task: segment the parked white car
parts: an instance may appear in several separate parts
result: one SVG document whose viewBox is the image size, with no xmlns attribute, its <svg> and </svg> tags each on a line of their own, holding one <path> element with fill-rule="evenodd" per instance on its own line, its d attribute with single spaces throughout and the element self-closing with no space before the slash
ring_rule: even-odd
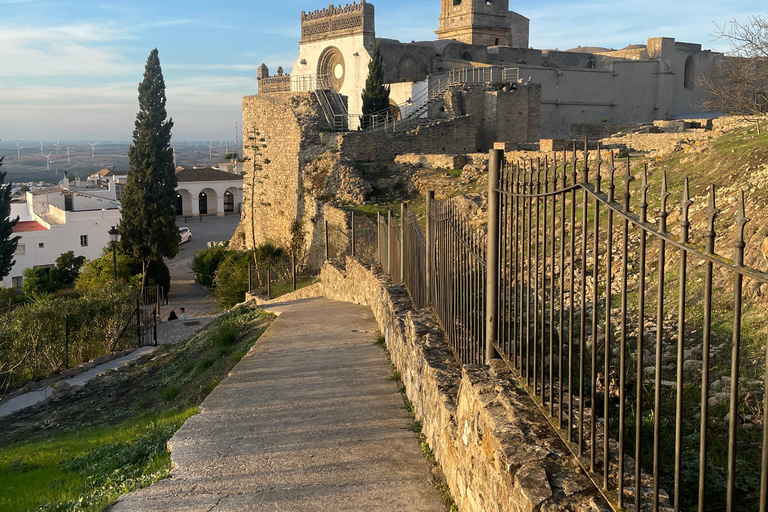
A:
<svg viewBox="0 0 768 512">
<path fill-rule="evenodd" d="M 192 235 L 191 230 L 187 227 L 180 227 L 179 230 L 181 235 L 181 239 L 180 243 L 184 243 L 192 240 Z"/>
</svg>

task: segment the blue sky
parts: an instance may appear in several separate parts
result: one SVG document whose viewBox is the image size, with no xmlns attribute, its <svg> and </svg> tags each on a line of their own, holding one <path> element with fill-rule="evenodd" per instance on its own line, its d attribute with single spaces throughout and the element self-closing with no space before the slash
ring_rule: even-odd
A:
<svg viewBox="0 0 768 512">
<path fill-rule="evenodd" d="M 149 51 L 157 46 L 167 85 L 168 111 L 175 121 L 174 138 L 178 140 L 232 140 L 236 122 L 241 123 L 241 97 L 256 93 L 256 68 L 263 61 L 274 71 L 280 64 L 289 72 L 297 56 L 301 11 L 327 7 L 328 0 L 230 0 L 224 3 L 198 0 L 134 0 L 130 2 L 105 0 L 0 0 L 0 140 L 130 140 L 137 107 L 137 89 Z M 568 49 L 577 45 L 621 48 L 627 44 L 642 43 L 649 37 L 666 36 L 682 41 L 700 43 L 705 47 L 727 52 L 727 44 L 711 37 L 716 25 L 735 19 L 746 21 L 749 15 L 766 15 L 764 3 L 753 1 L 634 1 L 586 0 L 579 2 L 561 0 L 546 2 L 510 2 L 510 8 L 530 18 L 532 47 Z M 377 35 L 405 41 L 435 39 L 441 0 L 376 0 Z"/>
</svg>

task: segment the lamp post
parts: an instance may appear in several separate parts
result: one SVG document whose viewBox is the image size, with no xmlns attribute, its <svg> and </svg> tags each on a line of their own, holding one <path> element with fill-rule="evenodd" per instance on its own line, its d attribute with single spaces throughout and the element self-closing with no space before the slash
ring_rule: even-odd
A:
<svg viewBox="0 0 768 512">
<path fill-rule="evenodd" d="M 113 258 L 114 278 L 116 282 L 118 278 L 117 276 L 116 259 L 116 243 L 120 241 L 120 234 L 118 230 L 113 225 L 108 232 L 110 241 L 112 246 Z"/>
</svg>

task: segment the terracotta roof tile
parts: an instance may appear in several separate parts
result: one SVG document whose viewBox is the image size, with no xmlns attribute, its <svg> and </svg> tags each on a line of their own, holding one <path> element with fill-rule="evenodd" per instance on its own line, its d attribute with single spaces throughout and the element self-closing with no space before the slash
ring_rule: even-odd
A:
<svg viewBox="0 0 768 512">
<path fill-rule="evenodd" d="M 26 232 L 47 230 L 47 228 L 41 224 L 36 221 L 21 221 L 16 224 L 13 229 L 14 233 Z"/>
</svg>

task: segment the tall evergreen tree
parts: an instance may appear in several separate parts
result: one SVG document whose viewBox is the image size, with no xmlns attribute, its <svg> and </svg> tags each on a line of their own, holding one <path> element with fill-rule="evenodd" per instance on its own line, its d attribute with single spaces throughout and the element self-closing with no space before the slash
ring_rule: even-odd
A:
<svg viewBox="0 0 768 512">
<path fill-rule="evenodd" d="M 122 208 L 122 219 L 119 226 L 122 249 L 142 262 L 142 286 L 146 285 L 149 262 L 166 257 L 174 257 L 178 252 L 180 234 L 175 222 L 176 179 L 171 144 L 172 119 L 167 120 L 165 86 L 157 49 L 153 49 L 149 56 L 145 68 L 144 79 L 139 85 L 139 111 L 136 118 L 132 144 L 129 150 L 130 170 L 121 202 Z"/>
<path fill-rule="evenodd" d="M 12 220 L 10 218 L 11 206 L 11 188 L 10 184 L 4 186 L 4 181 L 6 176 L 6 172 L 0 172 L 0 279 L 8 276 L 15 262 L 13 256 L 16 250 L 20 236 L 12 237 L 14 226 L 20 221 L 18 216 Z M 4 157 L 0 157 L 0 165 L 1 167 Z"/>
<path fill-rule="evenodd" d="M 368 67 L 368 74 L 361 97 L 362 101 L 363 124 L 364 128 L 368 127 L 373 122 L 373 118 L 372 114 L 377 113 L 381 116 L 381 112 L 389 108 L 389 101 L 390 91 L 389 87 L 384 85 L 383 66 L 380 49 L 380 43 L 378 40 L 374 47 L 372 57 Z"/>
</svg>

